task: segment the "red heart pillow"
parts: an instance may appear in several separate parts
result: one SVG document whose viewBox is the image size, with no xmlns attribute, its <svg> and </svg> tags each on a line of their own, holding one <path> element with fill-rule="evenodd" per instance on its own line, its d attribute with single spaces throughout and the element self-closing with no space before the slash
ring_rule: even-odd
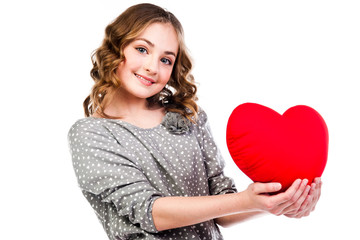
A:
<svg viewBox="0 0 360 240">
<path fill-rule="evenodd" d="M 308 179 L 310 184 L 315 177 L 320 177 L 324 170 L 327 161 L 328 147 L 328 132 L 326 124 L 320 114 L 313 109 L 307 106 L 301 105 L 290 108 L 282 115 L 271 109 L 261 105 L 252 103 L 246 103 L 240 105 L 234 109 L 228 121 L 226 138 L 229 151 L 236 165 L 251 179 L 256 182 L 279 182 L 283 185 L 281 191 L 285 190 L 297 179 Z"/>
</svg>

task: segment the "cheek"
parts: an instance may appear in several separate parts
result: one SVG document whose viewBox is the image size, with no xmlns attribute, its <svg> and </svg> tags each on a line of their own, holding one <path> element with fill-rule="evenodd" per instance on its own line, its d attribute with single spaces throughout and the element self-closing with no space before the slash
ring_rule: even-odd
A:
<svg viewBox="0 0 360 240">
<path fill-rule="evenodd" d="M 116 70 L 116 74 L 120 81 L 121 82 L 125 81 L 131 77 L 132 73 L 132 69 L 130 68 L 129 61 L 127 60 L 125 60 L 119 64 Z"/>
<path fill-rule="evenodd" d="M 119 64 L 119 68 L 124 70 L 128 70 L 132 71 L 136 70 L 140 67 L 142 63 L 142 59 L 136 56 L 135 54 L 128 50 L 125 50 L 124 53 L 125 58 L 124 61 Z"/>
<path fill-rule="evenodd" d="M 163 77 L 162 78 L 165 83 L 166 84 L 170 79 L 172 74 L 173 68 L 168 68 L 170 69 L 165 69 L 163 73 Z"/>
<path fill-rule="evenodd" d="M 161 81 L 162 85 L 164 85 L 164 86 L 169 82 L 171 75 L 172 74 L 164 74 L 163 76 L 162 74 Z"/>
<path fill-rule="evenodd" d="M 142 62 L 141 63 L 141 58 L 138 58 L 128 57 L 126 60 L 125 64 L 127 69 L 128 69 L 132 70 L 137 69 L 141 66 Z"/>
</svg>

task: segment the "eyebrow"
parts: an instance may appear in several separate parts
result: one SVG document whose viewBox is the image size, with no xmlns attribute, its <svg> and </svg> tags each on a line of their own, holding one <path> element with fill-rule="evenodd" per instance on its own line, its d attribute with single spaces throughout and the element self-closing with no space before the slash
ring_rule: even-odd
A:
<svg viewBox="0 0 360 240">
<path fill-rule="evenodd" d="M 156 46 L 155 45 L 155 44 L 148 40 L 144 38 L 137 38 L 134 40 L 140 40 L 144 41 L 149 45 L 152 47 Z M 172 56 L 176 57 L 176 54 L 174 52 L 170 51 L 165 51 L 164 53 L 168 55 L 174 55 Z"/>
</svg>

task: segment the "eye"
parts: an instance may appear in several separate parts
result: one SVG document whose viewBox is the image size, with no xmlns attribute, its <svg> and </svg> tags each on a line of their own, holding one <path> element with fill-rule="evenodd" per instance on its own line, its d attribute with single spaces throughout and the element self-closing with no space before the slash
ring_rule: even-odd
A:
<svg viewBox="0 0 360 240">
<path fill-rule="evenodd" d="M 135 49 L 141 53 L 147 53 L 147 50 L 145 48 L 141 47 L 138 47 Z"/>
<path fill-rule="evenodd" d="M 165 64 L 170 65 L 172 65 L 172 63 L 169 59 L 165 58 L 162 58 L 160 61 Z"/>
</svg>

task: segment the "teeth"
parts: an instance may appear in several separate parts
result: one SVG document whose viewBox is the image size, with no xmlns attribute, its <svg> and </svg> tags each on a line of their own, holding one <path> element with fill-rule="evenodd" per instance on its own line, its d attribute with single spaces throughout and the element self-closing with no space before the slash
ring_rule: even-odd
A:
<svg viewBox="0 0 360 240">
<path fill-rule="evenodd" d="M 137 77 L 149 83 L 153 83 L 151 81 L 147 80 L 140 76 L 136 74 L 135 74 Z"/>
</svg>

